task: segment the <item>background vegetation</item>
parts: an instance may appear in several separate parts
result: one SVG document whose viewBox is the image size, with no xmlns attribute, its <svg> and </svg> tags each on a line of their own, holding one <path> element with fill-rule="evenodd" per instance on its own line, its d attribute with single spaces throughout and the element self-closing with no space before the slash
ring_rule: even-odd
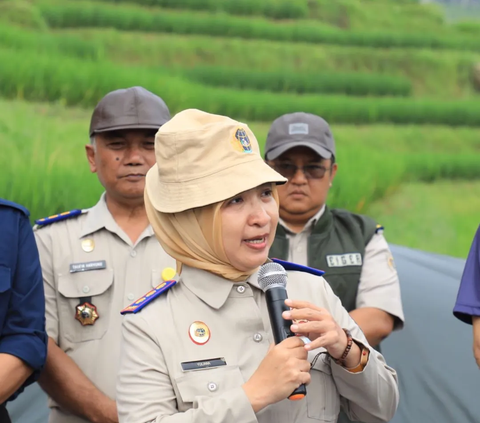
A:
<svg viewBox="0 0 480 423">
<path fill-rule="evenodd" d="M 88 142 L 88 125 L 92 108 L 106 92 L 122 87 L 142 85 L 163 97 L 173 113 L 192 106 L 248 122 L 263 145 L 271 121 L 281 114 L 300 110 L 318 114 L 329 120 L 337 143 L 339 172 L 329 197 L 330 205 L 369 214 L 385 225 L 388 241 L 465 258 L 479 220 L 480 176 L 480 72 L 475 68 L 480 62 L 480 21 L 471 18 L 463 21 L 446 20 L 444 12 L 438 5 L 422 5 L 413 0 L 262 0 L 98 0 L 92 3 L 81 0 L 0 0 L 0 141 L 3 153 L 0 157 L 0 195 L 28 206 L 34 219 L 73 208 L 87 208 L 96 202 L 102 189 L 95 176 L 89 173 L 82 146 Z"/>
</svg>

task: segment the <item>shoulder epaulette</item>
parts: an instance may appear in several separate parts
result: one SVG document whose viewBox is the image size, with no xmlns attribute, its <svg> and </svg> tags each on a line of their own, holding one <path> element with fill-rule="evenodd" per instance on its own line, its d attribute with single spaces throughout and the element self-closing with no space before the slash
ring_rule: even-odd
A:
<svg viewBox="0 0 480 423">
<path fill-rule="evenodd" d="M 30 214 L 28 210 L 23 206 L 14 202 L 0 198 L 0 206 L 4 206 L 13 208 L 17 209 L 21 211 L 27 216 L 31 215 Z"/>
<path fill-rule="evenodd" d="M 82 214 L 86 212 L 87 210 L 78 209 L 74 209 L 74 210 L 67 211 L 62 213 L 43 218 L 36 220 L 35 221 L 36 224 L 40 226 L 45 226 L 50 224 L 56 222 L 68 219 Z"/>
<path fill-rule="evenodd" d="M 121 313 L 122 315 L 130 313 L 136 313 L 142 309 L 148 304 L 156 298 L 168 290 L 178 282 L 174 280 L 170 280 L 165 282 L 164 282 L 159 285 L 137 300 L 133 303 L 122 310 Z"/>
<path fill-rule="evenodd" d="M 376 235 L 378 233 L 383 233 L 384 227 L 382 225 L 378 224 L 377 225 L 375 231 Z"/>
<path fill-rule="evenodd" d="M 273 258 L 272 261 L 279 264 L 283 266 L 285 270 L 298 271 L 309 273 L 318 276 L 322 276 L 325 272 L 321 270 L 301 265 L 282 260 Z"/>
</svg>

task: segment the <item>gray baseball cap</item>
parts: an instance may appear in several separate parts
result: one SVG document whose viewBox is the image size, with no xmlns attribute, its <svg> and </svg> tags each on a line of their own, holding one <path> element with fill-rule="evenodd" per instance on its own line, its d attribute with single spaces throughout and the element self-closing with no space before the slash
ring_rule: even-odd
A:
<svg viewBox="0 0 480 423">
<path fill-rule="evenodd" d="M 119 89 L 111 92 L 104 96 L 96 106 L 92 115 L 89 132 L 91 137 L 96 133 L 125 129 L 158 129 L 170 119 L 170 113 L 168 107 L 161 98 L 142 87 L 137 86 L 125 89 Z"/>
<path fill-rule="evenodd" d="M 328 159 L 335 155 L 335 142 L 332 133 L 328 124 L 323 118 L 309 113 L 297 112 L 296 113 L 286 114 L 276 119 L 271 126 L 267 138 L 265 149 L 265 158 L 268 160 L 274 160 L 287 151 L 292 148 L 302 146 L 310 148 L 323 158 Z"/>
</svg>

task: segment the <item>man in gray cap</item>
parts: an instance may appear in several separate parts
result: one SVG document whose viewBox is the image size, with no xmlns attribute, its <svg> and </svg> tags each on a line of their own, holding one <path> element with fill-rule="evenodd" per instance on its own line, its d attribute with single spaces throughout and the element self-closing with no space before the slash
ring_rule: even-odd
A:
<svg viewBox="0 0 480 423">
<path fill-rule="evenodd" d="M 170 119 L 170 112 L 162 99 L 140 86 L 112 91 L 100 101 L 93 112 L 90 127 L 90 144 L 85 147 L 91 172 L 96 173 L 105 190 L 98 203 L 90 209 L 70 211 L 36 221 L 35 233 L 42 267 L 46 302 L 46 326 L 49 337 L 47 362 L 39 383 L 49 396 L 50 423 L 118 422 L 115 398 L 115 387 L 120 345 L 121 309 L 146 292 L 175 276 L 175 261 L 161 249 L 147 218 L 143 198 L 146 173 L 155 162 L 154 139 L 156 131 Z"/>
<path fill-rule="evenodd" d="M 267 163 L 288 179 L 288 183 L 278 187 L 280 199 L 280 224 L 269 256 L 324 270 L 326 279 L 351 315 L 364 332 L 370 344 L 376 346 L 395 329 L 401 329 L 404 319 L 398 278 L 393 259 L 383 233 L 383 228 L 368 217 L 339 209 L 330 209 L 326 204 L 328 192 L 334 180 L 338 167 L 335 161 L 335 142 L 328 123 L 319 116 L 300 112 L 281 116 L 273 122 L 267 137 L 265 156 Z"/>
</svg>

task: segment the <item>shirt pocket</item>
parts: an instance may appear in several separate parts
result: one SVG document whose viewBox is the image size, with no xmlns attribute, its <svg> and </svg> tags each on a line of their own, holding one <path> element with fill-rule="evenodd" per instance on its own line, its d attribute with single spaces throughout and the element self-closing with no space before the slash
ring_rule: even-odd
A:
<svg viewBox="0 0 480 423">
<path fill-rule="evenodd" d="M 208 397 L 212 398 L 221 395 L 230 390 L 241 387 L 245 382 L 238 366 L 223 366 L 213 369 L 197 370 L 186 373 L 176 378 L 175 381 L 179 396 L 177 399 L 179 411 L 183 412 L 195 406 L 198 402 L 199 398 L 204 397 Z"/>
<path fill-rule="evenodd" d="M 309 418 L 323 422 L 336 422 L 340 411 L 340 397 L 333 378 L 330 366 L 324 361 L 324 357 L 320 356 L 310 372 L 311 376 L 311 382 L 307 387 L 307 394 L 306 398 L 307 404 L 307 414 Z"/>
<path fill-rule="evenodd" d="M 63 275 L 59 276 L 58 281 L 58 290 L 59 294 L 58 303 L 58 310 L 60 337 L 74 343 L 101 339 L 107 331 L 108 327 L 113 296 L 113 271 L 109 269 L 103 270 L 89 271 Z M 76 314 L 76 307 L 85 301 L 84 298 L 88 298 L 89 302 L 96 307 L 98 318 L 92 325 L 83 325 L 75 318 Z"/>
<path fill-rule="evenodd" d="M 0 334 L 4 326 L 4 322 L 6 317 L 11 294 L 11 269 L 7 267 L 0 265 Z"/>
</svg>

